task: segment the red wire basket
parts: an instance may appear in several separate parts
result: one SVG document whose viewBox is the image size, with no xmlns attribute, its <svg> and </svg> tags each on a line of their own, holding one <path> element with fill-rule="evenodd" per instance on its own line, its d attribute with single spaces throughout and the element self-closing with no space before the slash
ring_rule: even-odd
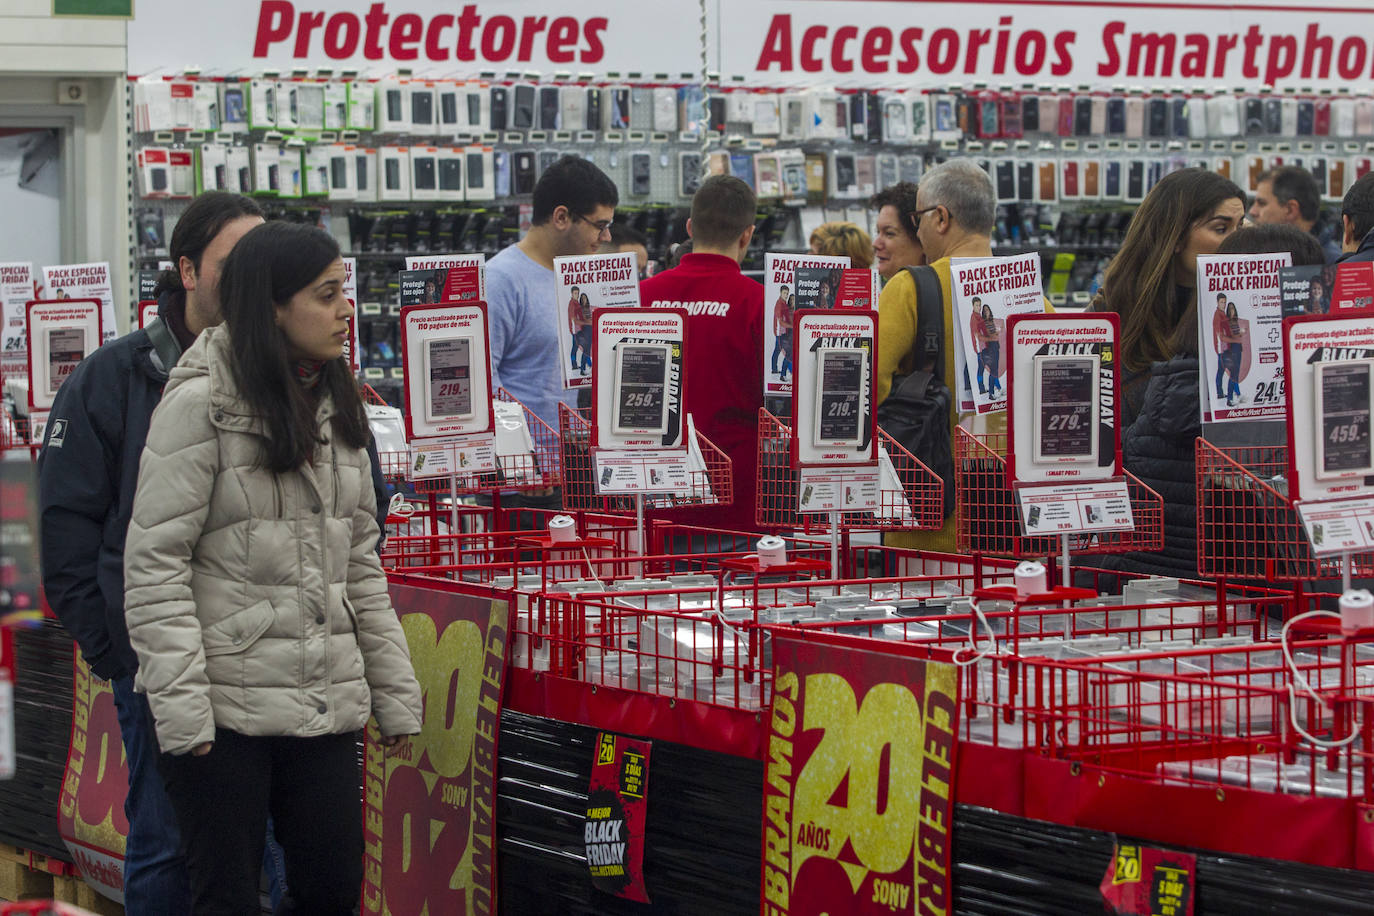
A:
<svg viewBox="0 0 1374 916">
<path fill-rule="evenodd" d="M 565 509 L 617 513 L 635 513 L 634 497 L 625 495 L 603 496 L 596 493 L 591 450 L 591 435 L 590 410 L 571 408 L 559 403 L 563 498 Z M 663 509 L 702 506 L 730 505 L 733 501 L 733 485 L 730 458 L 698 432 L 697 439 L 705 469 L 689 471 L 690 492 L 685 494 L 647 493 L 643 495 L 644 509 Z"/>
<path fill-rule="evenodd" d="M 1196 444 L 1198 527 L 1198 569 L 1206 577 L 1238 577 L 1269 581 L 1297 581 L 1341 577 L 1340 558 L 1315 558 L 1287 488 L 1288 449 L 1284 446 L 1219 447 L 1200 438 Z M 1351 555 L 1352 575 L 1360 577 L 1374 576 L 1374 551 Z"/>
<path fill-rule="evenodd" d="M 878 429 L 879 441 L 889 458 L 901 489 L 881 489 L 877 510 L 841 513 L 840 522 L 846 528 L 872 530 L 918 530 L 939 529 L 943 524 L 943 483 L 939 477 L 887 434 Z M 809 531 L 829 527 L 829 512 L 803 513 L 798 511 L 798 470 L 790 465 L 794 430 L 764 408 L 759 410 L 756 520 L 761 526 L 795 528 Z"/>
<path fill-rule="evenodd" d="M 1028 537 L 1024 535 L 1021 516 L 1012 490 L 1007 483 L 1006 460 L 1007 438 L 1005 434 L 975 435 L 962 428 L 956 428 L 954 434 L 957 516 L 957 547 L 960 552 L 1004 556 L 1058 556 L 1061 552 L 1061 538 L 1055 535 Z M 1160 496 L 1130 474 L 1126 474 L 1135 529 L 1130 531 L 1080 533 L 1069 536 L 1069 551 L 1077 555 L 1104 554 L 1159 550 L 1163 545 L 1163 502 Z"/>
</svg>

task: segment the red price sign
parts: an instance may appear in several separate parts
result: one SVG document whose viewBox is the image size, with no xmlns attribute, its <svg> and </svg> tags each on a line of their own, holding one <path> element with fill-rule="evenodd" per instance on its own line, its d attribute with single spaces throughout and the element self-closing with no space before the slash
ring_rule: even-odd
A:
<svg viewBox="0 0 1374 916">
<path fill-rule="evenodd" d="M 774 638 L 775 683 L 765 785 L 762 911 L 767 914 L 943 914 L 951 912 L 950 855 L 959 682 L 955 666 L 829 644 Z"/>
<path fill-rule="evenodd" d="M 88 666 L 77 651 L 73 671 L 73 725 L 59 805 L 59 831 L 79 870 L 89 883 L 117 899 L 123 892 L 123 861 L 128 828 L 123 806 L 128 785 L 128 772 L 111 684 L 92 676 Z"/>
<path fill-rule="evenodd" d="M 1100 889 L 1109 912 L 1121 916 L 1191 916 L 1194 912 L 1194 892 L 1196 881 L 1196 860 L 1193 854 L 1130 844 L 1118 844 L 1100 885 Z"/>
<path fill-rule="evenodd" d="M 494 813 L 496 746 L 507 632 L 508 604 L 503 601 L 393 583 L 390 591 L 423 693 L 422 731 L 387 755 L 375 742 L 375 728 L 369 728 L 365 778 L 365 845 L 362 913 L 419 916 L 423 913 L 495 913 Z"/>
</svg>

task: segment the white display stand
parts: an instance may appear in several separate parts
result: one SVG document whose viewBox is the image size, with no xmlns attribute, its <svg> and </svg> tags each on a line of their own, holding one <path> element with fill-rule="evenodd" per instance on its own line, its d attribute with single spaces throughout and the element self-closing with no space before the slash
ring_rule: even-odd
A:
<svg viewBox="0 0 1374 916">
<path fill-rule="evenodd" d="M 1020 506 L 1023 528 L 1027 536 L 1060 535 L 1062 568 L 1068 577 L 1070 534 L 1135 530 L 1130 495 L 1121 460 L 1116 375 L 1118 316 L 1108 313 L 1012 315 L 1008 321 L 1009 363 L 1007 477 Z"/>
<path fill-rule="evenodd" d="M 879 508 L 881 483 L 875 415 L 876 393 L 877 312 L 868 310 L 801 310 L 795 314 L 792 362 L 794 367 L 792 465 L 798 472 L 798 512 L 829 512 L 832 577 L 839 578 L 838 554 L 840 515 L 847 511 L 871 511 Z"/>
<path fill-rule="evenodd" d="M 694 435 L 684 401 L 685 381 L 683 369 L 686 344 L 686 311 L 677 309 L 603 308 L 593 312 L 593 439 L 591 451 L 593 483 L 597 495 L 626 495 L 634 497 L 639 544 L 644 544 L 644 496 L 651 493 L 692 494 L 690 433 Z"/>
<path fill-rule="evenodd" d="M 29 387 L 28 404 L 31 411 L 50 411 L 59 387 L 82 360 L 99 346 L 102 338 L 102 305 L 99 299 L 30 300 L 26 307 L 26 331 L 29 343 L 27 354 Z"/>
<path fill-rule="evenodd" d="M 1374 315 L 1368 312 L 1351 317 L 1301 316 L 1283 321 L 1289 443 L 1289 488 L 1316 557 L 1341 556 L 1344 590 L 1351 586 L 1351 554 L 1374 550 L 1374 415 Z"/>
</svg>

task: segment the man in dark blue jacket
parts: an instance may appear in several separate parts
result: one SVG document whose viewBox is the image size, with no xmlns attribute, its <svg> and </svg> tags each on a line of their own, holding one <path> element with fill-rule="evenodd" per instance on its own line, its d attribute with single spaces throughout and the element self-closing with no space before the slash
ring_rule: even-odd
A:
<svg viewBox="0 0 1374 916">
<path fill-rule="evenodd" d="M 240 237 L 264 220 L 259 206 L 249 198 L 215 191 L 195 200 L 176 223 L 169 250 L 176 269 L 164 272 L 157 283 L 159 320 L 101 347 L 78 366 L 56 395 L 39 461 L 42 567 L 47 600 L 97 676 L 111 682 L 129 768 L 130 785 L 125 807 L 129 828 L 125 858 L 125 907 L 130 916 L 151 913 L 182 914 L 190 912 L 189 886 L 175 818 L 157 768 L 158 747 L 146 696 L 134 692 L 135 659 L 124 620 L 123 551 L 141 457 L 152 413 L 160 400 L 169 369 L 202 330 L 221 321 L 217 292 L 220 266 Z"/>
<path fill-rule="evenodd" d="M 1374 172 L 1368 172 L 1355 181 L 1343 198 L 1341 216 L 1344 255 L 1339 259 L 1339 263 L 1374 261 Z"/>
</svg>

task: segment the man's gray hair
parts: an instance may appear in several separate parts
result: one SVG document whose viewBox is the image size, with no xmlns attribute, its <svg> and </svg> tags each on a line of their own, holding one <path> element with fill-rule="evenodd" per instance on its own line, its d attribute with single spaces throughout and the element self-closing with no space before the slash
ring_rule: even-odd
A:
<svg viewBox="0 0 1374 916">
<path fill-rule="evenodd" d="M 953 218 L 964 230 L 980 235 L 990 236 L 994 227 L 996 204 L 996 197 L 992 181 L 988 173 L 969 158 L 954 158 L 935 166 L 922 175 L 919 185 L 925 207 L 944 205 Z"/>
</svg>

